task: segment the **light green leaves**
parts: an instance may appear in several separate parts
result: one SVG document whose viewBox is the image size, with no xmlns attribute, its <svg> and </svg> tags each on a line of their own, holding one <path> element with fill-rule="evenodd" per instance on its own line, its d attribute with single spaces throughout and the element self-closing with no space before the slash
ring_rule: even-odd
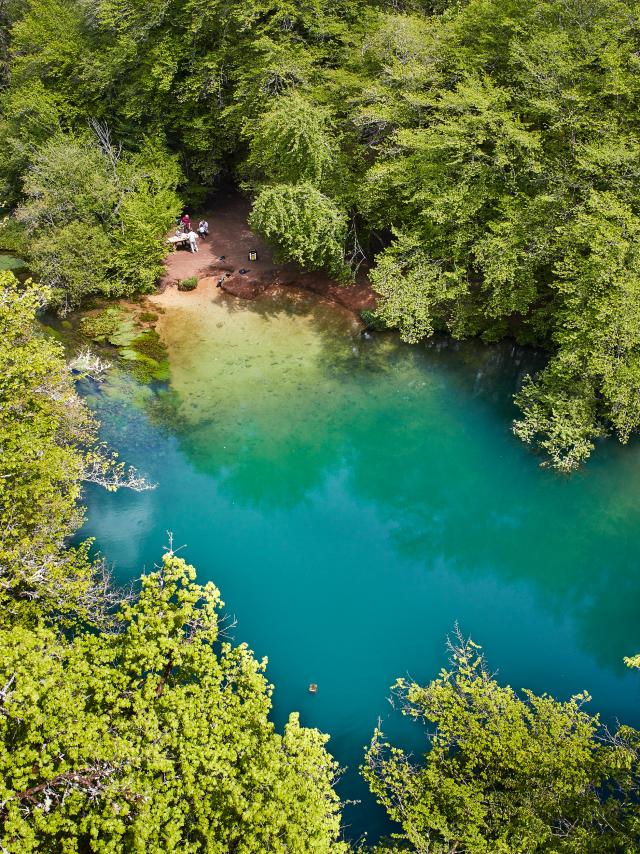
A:
<svg viewBox="0 0 640 854">
<path fill-rule="evenodd" d="M 458 849 L 472 854 L 535 854 L 602 854 L 624 850 L 633 843 L 633 824 L 624 813 L 622 799 L 607 798 L 607 785 L 625 780 L 623 750 L 600 730 L 599 721 L 582 710 L 589 697 L 584 693 L 564 702 L 502 686 L 488 673 L 478 646 L 457 636 L 452 645 L 452 665 L 426 686 L 400 679 L 393 688 L 402 713 L 426 725 L 425 755 L 419 760 L 388 743 L 380 731 L 375 732 L 363 772 L 376 796 L 402 828 L 395 838 L 409 844 L 407 850 L 450 854 Z"/>
<path fill-rule="evenodd" d="M 162 852 L 292 851 L 345 852 L 348 848 L 339 841 L 339 803 L 331 785 L 338 768 L 325 749 L 326 736 L 301 727 L 294 714 L 281 737 L 269 721 L 270 687 L 263 676 L 264 664 L 256 661 L 245 646 L 217 645 L 220 596 L 214 585 L 198 586 L 194 569 L 169 551 L 156 571 L 143 578 L 139 596 L 118 612 L 119 629 L 111 634 L 77 630 L 72 638 L 34 627 L 0 635 L 0 685 L 5 685 L 0 731 L 0 800 L 3 804 L 3 845 L 18 844 L 21 851 Z"/>
<path fill-rule="evenodd" d="M 345 216 L 333 202 L 319 190 L 307 182 L 296 185 L 280 184 L 264 188 L 256 197 L 250 219 L 250 224 L 276 246 L 279 258 L 284 261 L 293 261 L 309 269 L 326 269 L 337 276 L 348 276 L 344 261 L 344 245 L 347 225 Z"/>
<path fill-rule="evenodd" d="M 96 124 L 101 140 L 58 133 L 30 156 L 32 161 L 24 182 L 26 200 L 17 211 L 17 218 L 24 224 L 31 239 L 27 244 L 34 273 L 51 288 L 53 301 L 65 312 L 78 306 L 83 296 L 95 293 L 114 295 L 151 290 L 161 273 L 161 262 L 166 250 L 163 238 L 181 206 L 175 190 L 180 174 L 176 161 L 158 145 L 147 141 L 141 151 L 134 155 L 123 154 L 112 146 L 106 129 Z"/>
<path fill-rule="evenodd" d="M 255 172 L 261 180 L 277 183 L 295 184 L 306 182 L 322 188 L 336 170 L 338 150 L 335 132 L 331 126 L 328 111 L 310 102 L 305 96 L 294 90 L 275 99 L 270 110 L 266 111 L 258 120 L 255 125 L 249 124 L 247 130 L 250 141 L 250 152 L 247 161 L 248 169 Z"/>
</svg>

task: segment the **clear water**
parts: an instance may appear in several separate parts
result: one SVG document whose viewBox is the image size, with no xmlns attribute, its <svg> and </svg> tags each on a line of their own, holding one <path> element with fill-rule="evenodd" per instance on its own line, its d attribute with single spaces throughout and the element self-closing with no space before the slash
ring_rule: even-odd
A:
<svg viewBox="0 0 640 854">
<path fill-rule="evenodd" d="M 339 788 L 344 796 L 362 800 L 346 812 L 351 837 L 367 829 L 373 837 L 386 828 L 384 818 L 356 773 L 377 720 L 402 743 L 419 747 L 421 732 L 398 720 L 387 701 L 391 683 L 402 674 L 429 681 L 446 662 L 445 638 L 456 622 L 482 646 L 503 681 L 563 698 L 587 688 L 593 695 L 592 707 L 608 718 L 639 724 L 640 679 L 623 667 L 622 656 L 639 651 L 640 448 L 603 443 L 591 465 L 570 479 L 539 468 L 539 460 L 511 435 L 512 393 L 535 358 L 510 346 L 454 345 L 442 340 L 423 347 L 404 346 L 391 334 L 364 340 L 352 317 L 309 297 L 247 303 L 213 295 L 173 295 L 159 328 L 170 349 L 172 391 L 145 388 L 117 373 L 103 389 L 83 389 L 102 419 L 104 435 L 127 459 L 160 485 L 155 491 L 139 494 L 89 491 L 86 528 L 123 578 L 135 576 L 158 560 L 170 530 L 203 581 L 210 578 L 221 588 L 228 613 L 238 619 L 233 634 L 269 660 L 268 672 L 275 685 L 275 718 L 280 724 L 292 709 L 300 710 L 302 720 L 331 734 L 330 749 L 348 769 Z M 319 683 L 317 695 L 307 693 L 309 682 Z"/>
</svg>

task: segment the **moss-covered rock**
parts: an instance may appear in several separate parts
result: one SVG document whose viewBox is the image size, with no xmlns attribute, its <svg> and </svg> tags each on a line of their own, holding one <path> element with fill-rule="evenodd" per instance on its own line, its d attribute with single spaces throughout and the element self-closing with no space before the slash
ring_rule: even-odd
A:
<svg viewBox="0 0 640 854">
<path fill-rule="evenodd" d="M 142 311 L 138 316 L 138 320 L 144 323 L 154 323 L 159 319 L 159 314 L 155 312 L 147 311 Z"/>
<path fill-rule="evenodd" d="M 104 342 L 108 340 L 116 334 L 121 324 L 127 320 L 127 317 L 121 308 L 113 306 L 102 310 L 85 315 L 80 322 L 80 329 L 83 334 L 97 342 Z"/>
</svg>

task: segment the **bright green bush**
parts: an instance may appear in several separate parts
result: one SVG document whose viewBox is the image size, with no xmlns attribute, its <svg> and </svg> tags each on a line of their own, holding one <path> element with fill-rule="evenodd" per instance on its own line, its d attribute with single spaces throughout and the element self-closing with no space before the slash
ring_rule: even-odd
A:
<svg viewBox="0 0 640 854">
<path fill-rule="evenodd" d="M 258 195 L 254 203 L 249 223 L 275 247 L 276 257 L 281 261 L 293 261 L 308 269 L 325 269 L 337 277 L 349 276 L 344 259 L 344 248 L 347 224 L 345 215 L 331 200 L 311 184 L 305 183 L 296 185 L 282 184 L 265 187 Z"/>
<path fill-rule="evenodd" d="M 198 281 L 197 276 L 192 276 L 181 280 L 178 284 L 178 289 L 182 291 L 189 291 L 193 290 L 197 287 Z"/>
</svg>

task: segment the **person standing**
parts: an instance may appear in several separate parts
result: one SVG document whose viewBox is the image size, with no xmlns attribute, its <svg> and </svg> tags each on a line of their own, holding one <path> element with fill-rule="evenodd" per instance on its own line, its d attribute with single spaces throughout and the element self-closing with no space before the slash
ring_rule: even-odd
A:
<svg viewBox="0 0 640 854">
<path fill-rule="evenodd" d="M 182 216 L 181 221 L 183 226 L 186 233 L 188 233 L 191 229 L 190 218 L 187 212 Z"/>
<path fill-rule="evenodd" d="M 188 237 L 191 250 L 192 253 L 199 251 L 197 244 L 198 237 L 196 233 L 191 228 L 188 233 Z"/>
</svg>

